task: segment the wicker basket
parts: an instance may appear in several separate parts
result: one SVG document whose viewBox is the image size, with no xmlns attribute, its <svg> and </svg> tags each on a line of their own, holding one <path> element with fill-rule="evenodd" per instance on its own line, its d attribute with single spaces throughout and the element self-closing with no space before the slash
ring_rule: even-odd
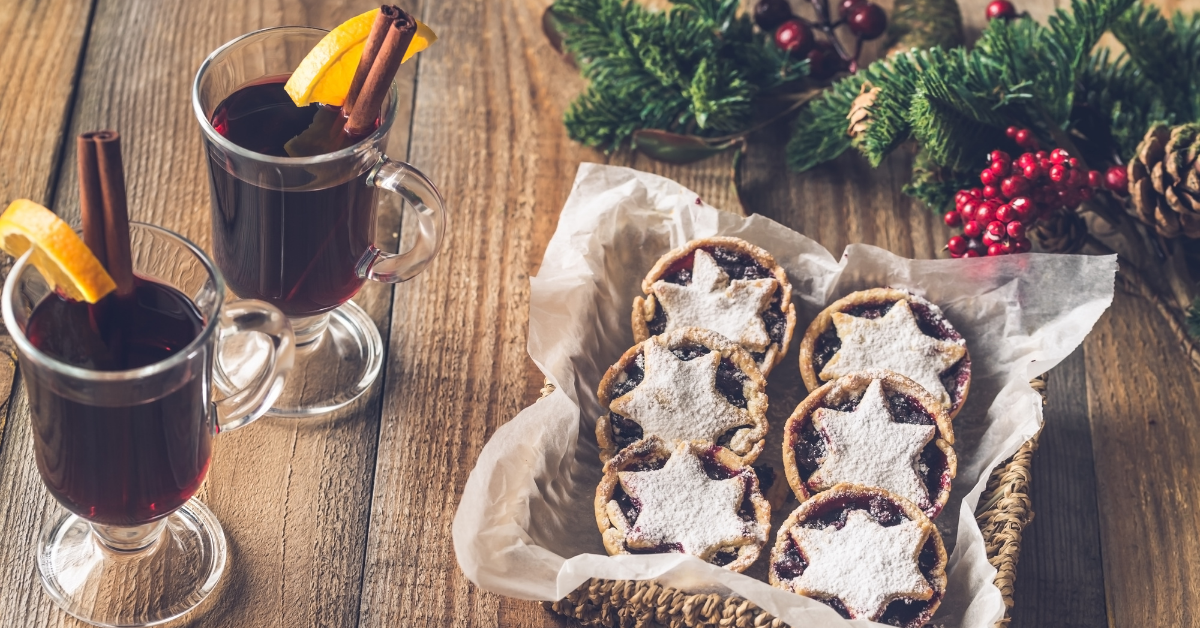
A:
<svg viewBox="0 0 1200 628">
<path fill-rule="evenodd" d="M 585 625 L 613 628 L 766 628 L 784 628 L 784 623 L 745 599 L 714 594 L 690 594 L 649 581 L 625 581 L 590 579 L 562 600 L 542 603 L 549 610 L 576 619 Z M 1023 530 L 1033 517 L 1029 495 L 1031 459 L 1037 445 L 1037 436 L 1024 444 L 1012 458 L 992 471 L 976 515 L 984 538 L 989 562 L 998 570 L 993 582 L 1001 591 L 1006 609 L 1005 615 L 995 626 L 1002 628 L 1009 623 L 1008 609 L 1013 606 L 1013 592 Z M 1046 399 L 1046 388 L 1044 376 L 1030 383 Z M 548 382 L 542 393 L 543 398 L 554 390 Z"/>
</svg>

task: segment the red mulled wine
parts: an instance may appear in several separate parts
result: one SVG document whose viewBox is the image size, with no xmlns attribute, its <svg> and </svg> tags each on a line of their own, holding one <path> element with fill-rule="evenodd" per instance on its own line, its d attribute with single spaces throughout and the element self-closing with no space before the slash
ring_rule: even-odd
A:
<svg viewBox="0 0 1200 628">
<path fill-rule="evenodd" d="M 31 382 L 29 386 L 36 460 L 47 487 L 60 503 L 79 515 L 100 524 L 126 526 L 147 523 L 168 514 L 192 497 L 207 473 L 214 430 L 205 373 L 197 372 L 146 402 L 134 403 L 121 399 L 92 398 L 83 403 L 76 394 L 50 381 Z M 89 370 L 120 371 L 154 365 L 186 348 L 204 328 L 204 319 L 190 299 L 168 286 L 136 276 L 133 295 L 121 298 L 114 293 L 94 305 L 69 300 L 52 293 L 33 309 L 24 333 L 36 348 L 59 361 Z"/>
<path fill-rule="evenodd" d="M 364 281 L 356 272 L 356 265 L 374 242 L 376 188 L 366 184 L 367 171 L 324 183 L 321 169 L 279 168 L 272 177 L 259 173 L 243 178 L 215 151 L 210 151 L 210 180 L 213 203 L 214 256 L 230 287 L 239 297 L 265 300 L 291 316 L 309 316 L 332 310 L 355 295 Z M 235 144 L 250 151 L 276 157 L 308 156 L 352 145 L 355 141 L 341 130 L 344 120 L 339 108 L 320 105 L 296 107 L 284 90 L 287 75 L 263 78 L 234 92 L 217 106 L 210 120 L 215 130 Z"/>
</svg>

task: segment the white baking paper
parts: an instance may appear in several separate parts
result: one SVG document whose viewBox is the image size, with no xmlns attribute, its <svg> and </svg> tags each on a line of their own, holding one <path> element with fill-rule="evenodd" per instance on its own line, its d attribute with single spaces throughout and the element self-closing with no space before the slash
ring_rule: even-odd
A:
<svg viewBox="0 0 1200 628">
<path fill-rule="evenodd" d="M 692 239 L 717 235 L 738 236 L 766 249 L 786 268 L 793 286 L 798 322 L 790 351 L 768 379 L 771 430 L 761 462 L 771 463 L 781 473 L 782 424 L 806 393 L 798 368 L 798 345 L 809 322 L 827 303 L 855 290 L 883 286 L 907 288 L 937 303 L 967 340 L 974 372 L 968 401 L 954 423 L 959 469 L 948 505 L 937 521 L 950 553 L 948 592 L 930 626 L 990 628 L 1004 610 L 973 514 L 990 471 L 1038 431 L 1042 421 L 1040 400 L 1027 381 L 1057 364 L 1077 347 L 1112 300 L 1116 257 L 1029 254 L 988 259 L 910 261 L 873 246 L 852 244 L 838 260 L 813 240 L 759 215 L 744 218 L 714 209 L 674 181 L 630 169 L 583 164 L 537 275 L 532 280 L 528 352 L 557 390 L 497 429 L 470 474 L 452 527 L 459 567 L 481 589 L 530 600 L 560 600 L 589 578 L 653 580 L 691 592 L 718 592 L 742 596 L 793 626 L 834 627 L 876 625 L 863 621 L 846 621 L 824 604 L 768 586 L 766 568 L 779 524 L 789 512 L 774 512 L 771 536 L 758 562 L 741 575 L 680 554 L 607 557 L 592 506 L 601 472 L 593 426 L 602 411 L 594 392 L 604 372 L 633 342 L 629 316 L 643 276 L 663 253 Z M 798 506 L 792 497 L 784 511 Z M 803 208 L 827 213 L 828 207 Z"/>
</svg>

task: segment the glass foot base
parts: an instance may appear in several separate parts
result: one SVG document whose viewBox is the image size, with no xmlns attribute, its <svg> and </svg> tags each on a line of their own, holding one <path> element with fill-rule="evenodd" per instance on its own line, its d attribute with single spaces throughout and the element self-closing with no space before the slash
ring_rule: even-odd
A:
<svg viewBox="0 0 1200 628">
<path fill-rule="evenodd" d="M 213 514 L 199 501 L 193 499 L 164 519 L 140 528 L 101 528 L 71 514 L 50 523 L 43 529 L 37 546 L 37 562 L 43 586 L 57 605 L 72 616 L 93 625 L 109 627 L 139 627 L 156 625 L 178 618 L 194 608 L 215 588 L 224 570 L 226 561 L 226 541 L 222 528 Z"/>
<path fill-rule="evenodd" d="M 351 301 L 330 312 L 315 317 L 290 319 L 296 338 L 294 366 L 288 376 L 283 391 L 267 415 L 281 417 L 310 417 L 328 413 L 346 406 L 361 396 L 378 377 L 382 365 L 383 349 L 381 337 L 374 323 L 362 309 Z M 260 376 L 265 365 L 264 357 L 267 353 L 266 339 L 257 334 L 244 334 L 244 338 L 234 337 L 225 341 L 220 351 L 216 373 L 217 386 L 224 391 L 241 389 Z"/>
</svg>

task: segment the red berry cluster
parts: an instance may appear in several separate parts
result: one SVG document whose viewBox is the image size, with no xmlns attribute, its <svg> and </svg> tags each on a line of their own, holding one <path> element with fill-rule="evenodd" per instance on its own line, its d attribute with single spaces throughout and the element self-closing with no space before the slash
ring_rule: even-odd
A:
<svg viewBox="0 0 1200 628">
<path fill-rule="evenodd" d="M 808 59 L 810 76 L 817 79 L 828 79 L 841 70 L 856 71 L 863 41 L 873 40 L 883 35 L 887 26 L 887 15 L 881 7 L 867 0 L 837 0 L 840 10 L 840 20 L 830 21 L 827 0 L 811 0 L 819 20 L 812 22 L 794 15 L 787 0 L 758 0 L 754 9 L 754 21 L 764 32 L 773 32 L 777 47 L 795 57 Z M 846 25 L 857 38 L 855 53 L 851 55 L 844 50 L 834 34 L 835 28 Z M 823 38 L 816 38 L 816 30 L 824 34 Z"/>
<path fill-rule="evenodd" d="M 944 214 L 945 223 L 950 226 L 962 226 L 962 234 L 950 238 L 946 246 L 953 258 L 995 256 L 1029 251 L 1031 246 L 1025 231 L 1041 217 L 1058 208 L 1075 209 L 1081 202 L 1093 198 L 1095 189 L 1107 183 L 1099 171 L 1085 171 L 1077 159 L 1060 147 L 1047 152 L 1040 150 L 1036 138 L 1026 129 L 1008 127 L 1007 136 L 1027 151 L 1014 160 L 1003 150 L 995 150 L 988 155 L 988 166 L 979 174 L 982 187 L 959 191 L 955 198 L 956 210 Z"/>
</svg>

